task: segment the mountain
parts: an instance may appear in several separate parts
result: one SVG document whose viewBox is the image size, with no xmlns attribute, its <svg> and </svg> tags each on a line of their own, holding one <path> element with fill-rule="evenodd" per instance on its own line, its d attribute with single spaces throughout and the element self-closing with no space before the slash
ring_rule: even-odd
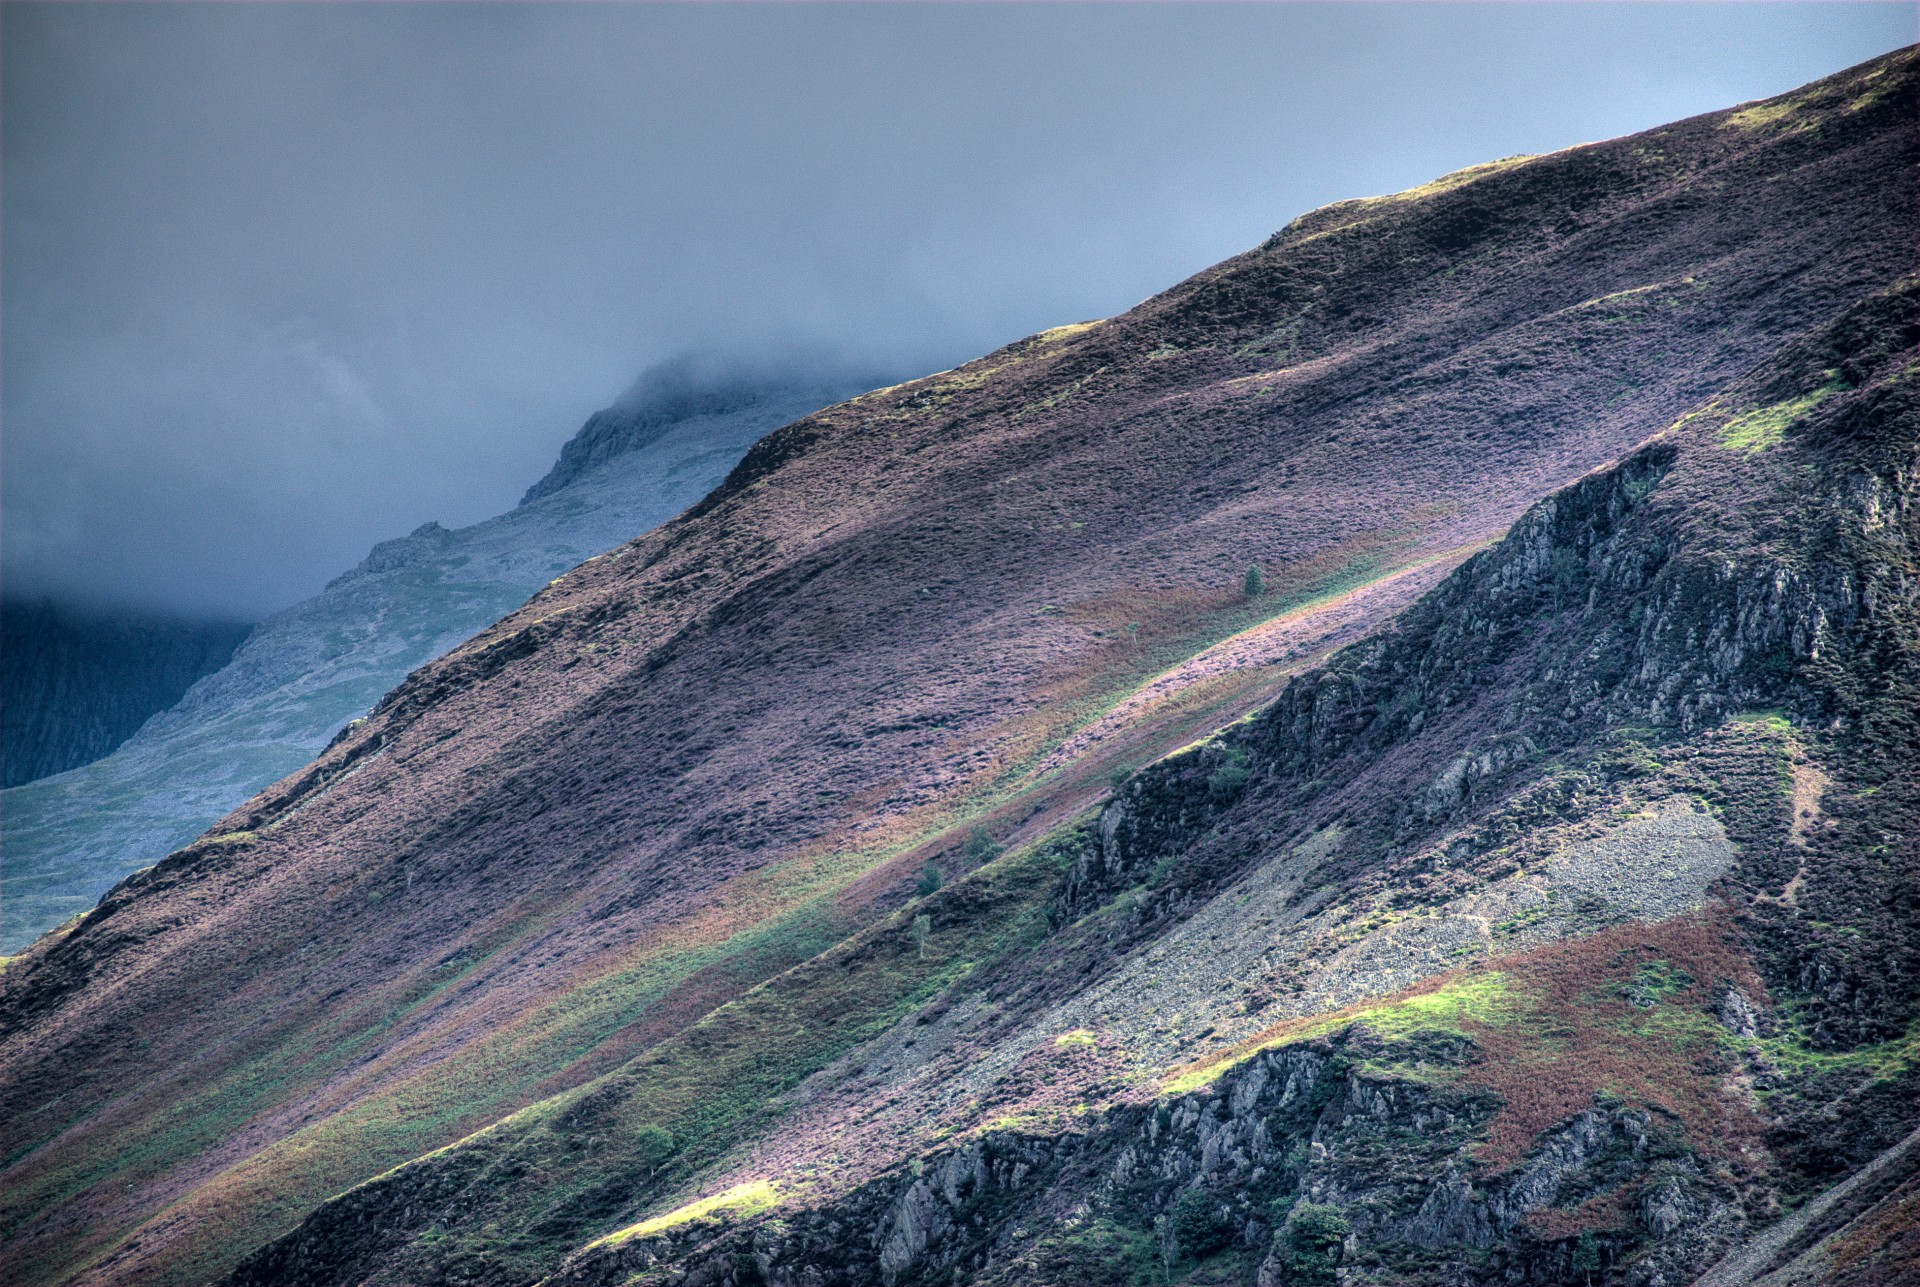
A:
<svg viewBox="0 0 1920 1287">
<path fill-rule="evenodd" d="M 11 787 L 90 762 L 111 752 L 153 715 L 173 705 L 197 679 L 223 666 L 251 627 L 244 623 L 182 618 L 154 612 L 90 609 L 42 598 L 0 600 L 0 784 Z"/>
<path fill-rule="evenodd" d="M 0 953 L 17 951 L 54 926 L 90 908 L 113 883 L 186 843 L 250 795 L 303 764 L 415 668 L 472 636 L 560 572 L 670 517 L 711 490 L 752 442 L 772 429 L 864 386 L 849 380 L 731 375 L 717 365 L 682 359 L 650 370 L 611 408 L 594 416 L 566 446 L 557 465 L 517 508 L 455 532 L 430 522 L 403 538 L 387 541 L 316 596 L 261 621 L 225 665 L 176 696 L 111 756 L 6 792 L 0 798 L 5 847 Z M 10 696 L 19 682 L 26 710 L 49 697 L 9 663 Z"/>
<path fill-rule="evenodd" d="M 1325 209 L 1117 318 L 1049 330 L 956 369 L 822 409 L 762 439 L 699 505 L 558 579 L 501 622 L 411 676 L 323 752 L 0 974 L 0 1110 L 12 1127 L 0 1211 L 8 1283 L 936 1284 L 1686 1282 L 1719 1264 L 1896 1282 L 1911 1251 L 1920 919 L 1915 894 L 1920 298 L 1913 245 L 1920 70 L 1910 49 L 1770 101 Z"/>
</svg>

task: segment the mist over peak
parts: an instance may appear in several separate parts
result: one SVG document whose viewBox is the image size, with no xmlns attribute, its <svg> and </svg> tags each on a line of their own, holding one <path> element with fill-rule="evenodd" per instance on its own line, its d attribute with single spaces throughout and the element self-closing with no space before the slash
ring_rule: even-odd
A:
<svg viewBox="0 0 1920 1287">
<path fill-rule="evenodd" d="M 565 445 L 552 469 L 522 495 L 522 505 L 555 493 L 589 469 L 647 444 L 671 427 L 703 417 L 763 409 L 781 419 L 795 418 L 854 394 L 889 383 L 899 376 L 857 371 L 852 362 L 824 354 L 770 353 L 736 356 L 716 351 L 687 352 L 650 366 L 610 406 L 594 414 Z"/>
</svg>

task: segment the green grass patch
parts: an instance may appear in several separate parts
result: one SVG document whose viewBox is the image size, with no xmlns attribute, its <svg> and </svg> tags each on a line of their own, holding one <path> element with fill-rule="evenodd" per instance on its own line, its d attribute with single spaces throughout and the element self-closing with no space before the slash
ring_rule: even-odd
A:
<svg viewBox="0 0 1920 1287">
<path fill-rule="evenodd" d="M 1887 1042 L 1838 1052 L 1820 1051 L 1811 1048 L 1800 1033 L 1791 1029 L 1766 1038 L 1729 1041 L 1733 1047 L 1756 1047 L 1766 1062 L 1798 1082 L 1806 1078 L 1837 1073 L 1860 1073 L 1868 1082 L 1883 1082 L 1906 1077 L 1920 1062 L 1920 1023 L 1900 1037 Z"/>
<path fill-rule="evenodd" d="M 1501 1104 L 1476 1149 L 1488 1165 L 1506 1166 L 1525 1156 L 1543 1131 L 1592 1105 L 1597 1095 L 1655 1108 L 1680 1122 L 1693 1148 L 1731 1158 L 1758 1138 L 1758 1119 L 1729 1108 L 1713 1065 L 1728 1036 L 1715 1011 L 1726 980 L 1756 991 L 1760 986 L 1726 923 L 1711 916 L 1683 916 L 1666 922 L 1622 925 L 1501 959 L 1496 968 L 1441 976 L 1400 997 L 1282 1023 L 1238 1047 L 1184 1069 L 1163 1085 L 1168 1095 L 1197 1091 L 1261 1052 L 1356 1026 L 1390 1042 L 1412 1043 L 1366 1060 L 1369 1073 L 1492 1092 Z M 1472 1062 L 1428 1064 L 1413 1039 L 1426 1033 L 1465 1037 L 1479 1050 Z M 1900 1053 L 1887 1052 L 1880 1064 L 1896 1065 Z"/>
<path fill-rule="evenodd" d="M 1051 1280 L 1097 1287 L 1158 1287 L 1166 1281 L 1166 1270 L 1157 1244 L 1149 1232 L 1100 1217 L 1072 1227 L 1048 1240 L 1043 1266 L 1057 1275 Z"/>
<path fill-rule="evenodd" d="M 635 1239 L 648 1237 L 691 1222 L 721 1216 L 747 1217 L 772 1208 L 779 1200 L 778 1186 L 774 1182 L 762 1179 L 734 1186 L 722 1192 L 684 1205 L 669 1212 L 632 1225 L 589 1244 L 589 1248 L 611 1246 Z"/>
<path fill-rule="evenodd" d="M 1742 451 L 1751 454 L 1776 447 L 1782 442 L 1788 428 L 1832 395 L 1845 389 L 1844 381 L 1831 378 L 1825 384 L 1801 396 L 1754 410 L 1728 420 L 1720 430 L 1719 442 L 1725 449 Z"/>
<path fill-rule="evenodd" d="M 1288 1021 L 1212 1060 L 1186 1067 L 1162 1084 L 1163 1094 L 1182 1095 L 1212 1084 L 1222 1076 L 1264 1052 L 1321 1036 L 1358 1023 L 1388 1040 L 1403 1040 L 1429 1031 L 1471 1036 L 1467 1026 L 1498 1026 L 1513 1021 L 1522 1005 L 1507 974 L 1497 971 L 1478 971 L 1448 979 L 1430 990 L 1380 1003 L 1350 1007 L 1326 1014 Z"/>
</svg>

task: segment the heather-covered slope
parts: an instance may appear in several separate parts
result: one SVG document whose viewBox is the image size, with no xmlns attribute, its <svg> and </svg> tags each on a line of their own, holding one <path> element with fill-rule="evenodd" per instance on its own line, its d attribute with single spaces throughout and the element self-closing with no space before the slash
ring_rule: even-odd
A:
<svg viewBox="0 0 1920 1287">
<path fill-rule="evenodd" d="M 751 1271 L 778 1283 L 1127 1283 L 1158 1272 L 1194 1282 L 1323 1282 L 1338 1263 L 1380 1282 L 1682 1282 L 1751 1237 L 1756 1272 L 1793 1258 L 1808 1281 L 1900 1282 L 1915 1270 L 1910 1133 L 1920 1119 L 1920 606 L 1913 589 L 1920 566 L 1920 284 L 1910 280 L 1788 351 L 1619 464 L 1545 501 L 1381 635 L 1301 677 L 1255 718 L 1134 776 L 1095 819 L 1048 842 L 1071 863 L 1052 894 L 1043 941 L 1007 952 L 814 1086 L 770 1137 L 707 1175 L 708 1188 L 765 1195 L 778 1218 L 656 1220 L 582 1247 L 551 1280 L 571 1284 L 672 1281 L 671 1270 Z M 344 1197 L 248 1267 L 246 1282 L 325 1265 L 328 1232 L 406 1197 L 413 1227 L 449 1233 L 537 1200 L 598 1159 L 565 1151 L 587 1129 L 618 1139 L 658 1116 L 665 1067 L 646 1063 Z M 1772 1247 L 1763 1236 L 1785 1206 L 1864 1166 L 1865 1174 Z M 478 1155 L 489 1164 L 452 1201 L 434 1182 Z M 957 912 L 943 893 L 921 904 L 937 927 Z"/>
<path fill-rule="evenodd" d="M 1789 349 L 1618 464 L 1548 499 L 1380 634 L 1300 677 L 1254 718 L 1133 776 L 1098 815 L 999 859 L 611 1075 L 343 1196 L 241 1268 L 238 1283 L 421 1281 L 458 1273 L 588 1287 L 638 1282 L 989 1283 L 1296 1282 L 1346 1264 L 1381 1282 L 1683 1282 L 1799 1197 L 1893 1150 L 1834 1224 L 1899 1226 L 1906 1137 L 1920 1121 L 1920 882 L 1913 851 L 1920 823 L 1920 401 L 1920 282 L 1910 279 Z M 751 1077 L 881 977 L 898 987 L 900 1022 L 805 1084 L 760 1138 L 707 1170 L 698 1189 L 722 1199 L 619 1229 L 598 1213 L 656 1188 L 662 1128 L 696 1149 L 706 1100 L 689 1087 L 718 1063 Z M 1900 1276 L 1898 1237 L 1877 1270 Z M 554 1269 L 555 1242 L 583 1243 Z"/>
<path fill-rule="evenodd" d="M 114 882 L 184 844 L 253 793 L 309 761 L 344 724 L 362 715 L 415 667 L 449 650 L 523 602 L 532 591 L 584 559 L 664 520 L 708 493 L 757 437 L 864 385 L 818 380 L 717 380 L 679 363 L 650 371 L 616 404 L 592 417 L 519 507 L 495 518 L 454 531 L 430 522 L 404 538 L 386 541 L 317 595 L 262 622 L 231 659 L 159 714 L 114 756 L 0 796 L 0 827 L 4 828 L 4 908 L 0 910 L 0 952 L 16 952 L 55 925 L 91 907 Z"/>
<path fill-rule="evenodd" d="M 1230 1220 L 1174 1193 L 1244 1152 L 1247 1193 L 1351 1211 L 1349 1177 L 1301 1188 L 1312 1140 L 1264 1162 L 1206 1123 L 1207 1103 L 1269 1104 L 1244 1078 L 1343 1089 L 1288 1113 L 1343 1103 L 1432 1138 L 1400 1173 L 1459 1170 L 1459 1221 L 1431 1223 L 1433 1263 L 1528 1242 L 1484 1211 L 1472 1165 L 1533 1157 L 1532 1130 L 1629 1141 L 1614 1174 L 1637 1182 L 1656 1084 L 1600 1106 L 1575 1083 L 1503 1110 L 1535 1066 L 1480 1058 L 1509 1013 L 1518 1050 L 1606 1051 L 1648 1010 L 1696 1044 L 1724 972 L 1755 1016 L 1786 1012 L 1762 993 L 1805 960 L 1823 989 L 1859 967 L 1824 907 L 1729 943 L 1703 897 L 1784 819 L 1783 757 L 1793 746 L 1829 779 L 1799 651 L 1738 656 L 1722 702 L 1710 658 L 1725 597 L 1778 579 L 1744 564 L 1749 518 L 1808 526 L 1769 496 L 1824 495 L 1901 523 L 1913 473 L 1817 440 L 1833 478 L 1813 466 L 1793 405 L 1848 419 L 1902 387 L 1886 341 L 1819 340 L 1847 382 L 1823 394 L 1783 347 L 1912 271 L 1914 69 L 1904 53 L 1776 102 L 1312 213 L 1254 250 L 1110 321 L 1050 331 L 959 369 L 834 406 L 771 435 L 693 512 L 570 573 L 492 630 L 415 674 L 321 757 L 7 967 L 0 1004 L 3 1111 L 15 1126 L 0 1221 L 8 1281 L 195 1282 L 232 1270 L 255 1282 L 617 1280 L 664 1255 L 731 1274 L 1018 1275 L 1013 1248 L 1079 1256 L 1184 1273 Z M 1383 621 L 1544 496 L 1703 405 L 1709 413 L 1533 516 L 1409 617 L 1216 743 L 1160 761 Z M 1450 1031 L 1404 1023 L 1323 1033 L 1330 1078 L 1284 1043 L 1217 1072 L 1231 1041 L 1414 985 L 1399 1014 L 1458 1013 Z M 1814 1004 L 1775 1054 L 1845 1079 L 1888 1037 Z M 1641 628 L 1630 600 L 1682 632 L 1646 647 L 1704 662 L 1648 696 L 1587 656 Z M 718 1186 L 735 1214 L 785 1201 L 793 1217 L 731 1244 L 694 1222 L 590 1244 Z M 1411 1061 L 1433 1066 L 1436 1110 L 1402 1122 L 1354 1080 Z M 1163 1074 L 1193 1060 L 1230 1094 L 1159 1099 Z M 1849 880 L 1862 846 L 1808 823 L 1797 835 Z M 1621 1002 L 1562 1033 L 1565 995 L 1591 986 Z M 1638 1195 L 1589 1167 L 1521 1216 L 1584 1192 Z M 1101 1203 L 1109 1181 L 1133 1196 L 1058 1224 L 1036 1194 Z M 1525 591 L 1486 639 L 1464 626 L 1503 584 Z M 1435 981 L 1455 947 L 1503 959 L 1481 978 Z M 1602 735 L 1617 699 L 1655 732 L 1617 745 Z M 1229 1211 L 1245 1260 L 1279 1212 Z M 1839 1175 L 1860 1159 L 1818 1155 L 1812 1131 L 1796 1176 Z M 1752 887 L 1786 900 L 1783 841 Z M 1905 601 L 1878 582 L 1860 620 L 1880 624 Z M 1723 394 L 1763 413 L 1728 428 L 1707 400 Z M 1623 532 L 1616 597 L 1593 560 Z M 1596 961 L 1566 933 L 1628 934 Z M 1112 775 L 1151 761 L 1092 824 Z M 1497 731 L 1516 694 L 1550 713 Z M 1702 556 L 1693 516 L 1739 547 Z M 1639 859 L 1671 842 L 1685 860 L 1644 874 Z M 1692 573 L 1660 582 L 1667 535 Z M 1882 784 L 1865 828 L 1905 803 Z M 1781 391 L 1737 383 L 1766 360 Z M 1036 1264 L 1027 1280 L 1098 1281 Z M 1778 720 L 1730 717 L 1793 699 Z M 1830 681 L 1872 688 L 1871 665 Z M 1594 1235 L 1592 1255 L 1639 1254 Z M 1257 904 L 1269 924 L 1224 923 Z"/>
</svg>

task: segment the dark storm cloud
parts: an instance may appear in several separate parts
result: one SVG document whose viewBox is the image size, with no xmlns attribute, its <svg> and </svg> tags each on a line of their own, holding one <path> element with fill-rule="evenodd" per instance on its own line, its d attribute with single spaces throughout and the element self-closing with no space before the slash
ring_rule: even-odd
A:
<svg viewBox="0 0 1920 1287">
<path fill-rule="evenodd" d="M 1914 39 L 1911 7 L 1179 7 L 51 6 L 4 6 L 4 372 L 6 559 L 12 584 L 104 599 L 256 613 L 306 595 L 377 541 L 430 519 L 464 524 L 511 505 L 577 424 L 649 363 L 690 348 L 906 371 L 938 368 L 1044 326 L 1117 312 L 1328 200 L 1398 189 L 1477 160 L 1601 138 L 1786 88 Z"/>
</svg>

